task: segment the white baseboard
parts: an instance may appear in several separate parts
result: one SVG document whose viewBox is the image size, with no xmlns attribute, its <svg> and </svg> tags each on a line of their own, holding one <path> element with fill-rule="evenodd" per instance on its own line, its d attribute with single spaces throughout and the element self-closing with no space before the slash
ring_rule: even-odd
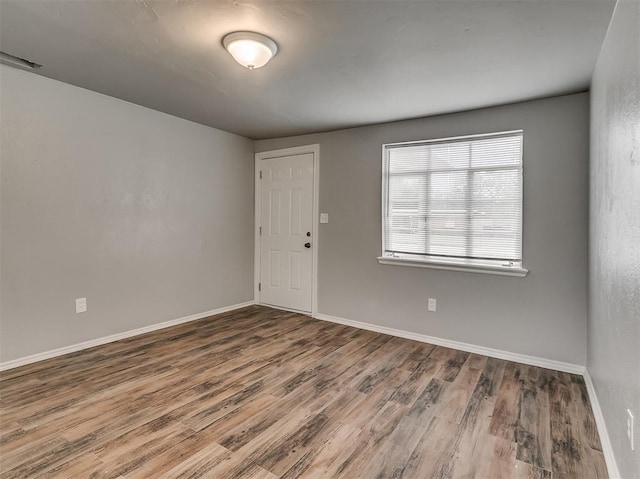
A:
<svg viewBox="0 0 640 479">
<path fill-rule="evenodd" d="M 248 302 L 232 305 L 205 312 L 199 313 L 168 321 L 147 326 L 132 330 L 103 337 L 64 347 L 0 363 L 0 371 L 16 368 L 25 365 L 82 350 L 105 344 L 127 338 L 169 327 L 215 315 L 246 307 L 255 304 L 255 301 L 248 301 Z"/>
<path fill-rule="evenodd" d="M 621 477 L 617 465 L 611 442 L 608 433 L 604 418 L 596 393 L 593 382 L 587 369 L 584 374 L 585 383 L 595 419 L 604 457 L 608 471 L 609 479 L 620 479 Z"/>
<path fill-rule="evenodd" d="M 322 314 L 318 314 L 314 317 L 318 319 L 390 335 L 449 348 L 496 358 L 540 367 L 569 373 L 582 375 L 585 371 L 584 366 L 510 352 L 441 338 L 401 330 Z"/>
</svg>

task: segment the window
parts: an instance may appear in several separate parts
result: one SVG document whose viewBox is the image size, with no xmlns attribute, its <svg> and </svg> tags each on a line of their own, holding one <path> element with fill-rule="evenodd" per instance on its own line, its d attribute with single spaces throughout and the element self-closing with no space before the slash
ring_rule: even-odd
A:
<svg viewBox="0 0 640 479">
<path fill-rule="evenodd" d="M 386 144 L 383 148 L 383 250 L 380 263 L 490 272 L 522 276 L 527 272 L 522 266 L 522 152 L 523 132 L 519 131 L 404 143 Z"/>
</svg>

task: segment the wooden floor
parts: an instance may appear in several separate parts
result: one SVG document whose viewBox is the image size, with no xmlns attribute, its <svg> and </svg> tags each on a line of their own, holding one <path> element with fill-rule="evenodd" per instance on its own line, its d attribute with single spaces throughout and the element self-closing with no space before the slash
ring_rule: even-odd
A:
<svg viewBox="0 0 640 479">
<path fill-rule="evenodd" d="M 65 478 L 299 478 L 605 478 L 606 472 L 595 423 L 583 381 L 581 377 L 406 340 L 316 320 L 304 316 L 256 306 L 143 335 L 1 373 L 0 478 L 60 477 Z"/>
</svg>

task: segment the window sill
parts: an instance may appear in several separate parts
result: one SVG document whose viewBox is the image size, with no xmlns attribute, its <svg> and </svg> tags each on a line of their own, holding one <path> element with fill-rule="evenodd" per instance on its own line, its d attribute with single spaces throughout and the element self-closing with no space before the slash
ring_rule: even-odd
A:
<svg viewBox="0 0 640 479">
<path fill-rule="evenodd" d="M 468 265 L 441 261 L 443 262 L 412 259 L 388 257 L 377 257 L 379 264 L 415 267 L 466 272 L 490 274 L 520 277 L 525 277 L 529 271 L 523 268 L 494 266 L 488 265 Z"/>
</svg>

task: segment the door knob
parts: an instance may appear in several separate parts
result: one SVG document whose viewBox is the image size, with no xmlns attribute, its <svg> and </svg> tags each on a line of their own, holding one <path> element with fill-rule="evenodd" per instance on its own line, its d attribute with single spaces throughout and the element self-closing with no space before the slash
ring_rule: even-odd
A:
<svg viewBox="0 0 640 479">
<path fill-rule="evenodd" d="M 305 248 L 309 248 L 311 247 L 311 243 L 308 242 L 304 244 Z"/>
</svg>

